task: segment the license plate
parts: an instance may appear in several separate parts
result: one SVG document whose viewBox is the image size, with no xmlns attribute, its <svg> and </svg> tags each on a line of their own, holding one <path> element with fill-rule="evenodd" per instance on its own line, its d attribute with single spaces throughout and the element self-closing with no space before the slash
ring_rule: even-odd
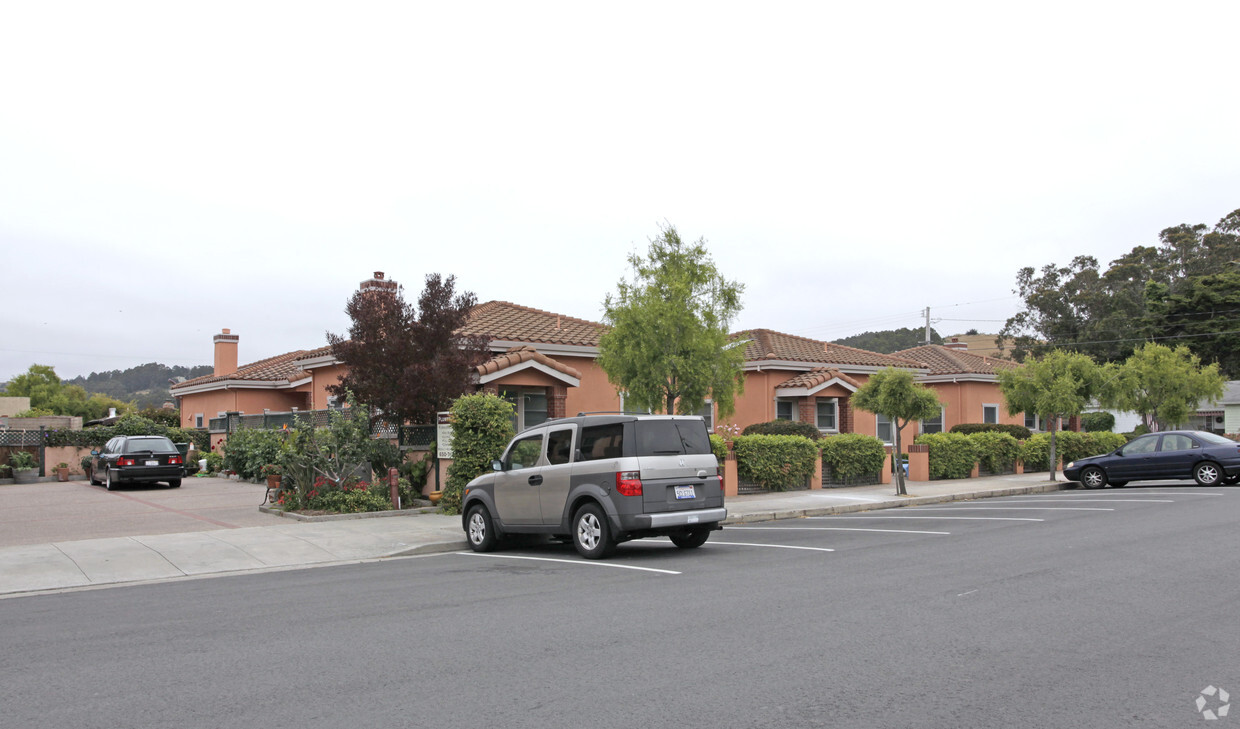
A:
<svg viewBox="0 0 1240 729">
<path fill-rule="evenodd" d="M 674 486 L 676 500 L 684 499 L 695 499 L 695 490 L 693 486 L 689 485 L 690 486 Z"/>
<path fill-rule="evenodd" d="M 158 460 L 146 460 L 145 463 L 146 466 L 156 466 L 160 465 Z"/>
</svg>

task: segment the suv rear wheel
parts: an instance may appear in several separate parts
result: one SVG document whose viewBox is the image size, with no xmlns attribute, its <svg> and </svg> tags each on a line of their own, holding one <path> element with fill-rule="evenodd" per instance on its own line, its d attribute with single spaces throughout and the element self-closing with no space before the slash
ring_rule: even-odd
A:
<svg viewBox="0 0 1240 729">
<path fill-rule="evenodd" d="M 578 509 L 573 519 L 573 539 L 576 550 L 586 559 L 598 559 L 609 555 L 614 552 L 617 544 L 613 537 L 603 509 L 597 503 L 588 503 Z"/>
</svg>

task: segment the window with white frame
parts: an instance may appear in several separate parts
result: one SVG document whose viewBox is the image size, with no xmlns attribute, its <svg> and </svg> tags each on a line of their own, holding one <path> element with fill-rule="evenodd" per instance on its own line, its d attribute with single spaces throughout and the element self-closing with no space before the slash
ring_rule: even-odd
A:
<svg viewBox="0 0 1240 729">
<path fill-rule="evenodd" d="M 777 420 L 789 420 L 793 421 L 797 420 L 796 413 L 796 401 L 792 399 L 781 398 L 777 398 L 775 402 L 776 410 L 775 414 Z"/>
<path fill-rule="evenodd" d="M 944 411 L 941 407 L 939 414 L 933 418 L 922 420 L 920 424 L 920 429 L 922 433 L 942 433 L 944 422 Z"/>
<path fill-rule="evenodd" d="M 200 413 L 194 415 L 194 428 L 204 428 L 204 415 Z"/>
<path fill-rule="evenodd" d="M 529 427 L 543 423 L 548 419 L 548 401 L 546 388 L 536 387 L 511 387 L 500 390 L 499 396 L 514 404 L 514 413 L 512 419 L 514 429 L 519 432 Z"/>
<path fill-rule="evenodd" d="M 995 404 L 983 404 L 983 423 L 990 424 L 997 424 L 999 421 L 999 405 Z"/>
<path fill-rule="evenodd" d="M 816 401 L 816 425 L 819 430 L 830 431 L 838 431 L 838 401 L 834 398 L 821 398 Z"/>
<path fill-rule="evenodd" d="M 648 414 L 652 411 L 648 408 L 640 408 L 633 404 L 627 402 L 627 393 L 623 391 L 620 391 L 620 411 L 626 413 L 639 413 Z"/>
<path fill-rule="evenodd" d="M 709 399 L 705 401 L 703 408 L 696 413 L 695 414 L 703 417 L 708 433 L 714 433 L 713 401 Z"/>
<path fill-rule="evenodd" d="M 894 429 L 892 424 L 887 416 L 880 414 L 876 414 L 876 436 L 885 443 L 890 444 L 894 442 Z"/>
<path fill-rule="evenodd" d="M 1031 431 L 1041 431 L 1039 416 L 1031 413 L 1024 413 L 1024 426 Z"/>
</svg>

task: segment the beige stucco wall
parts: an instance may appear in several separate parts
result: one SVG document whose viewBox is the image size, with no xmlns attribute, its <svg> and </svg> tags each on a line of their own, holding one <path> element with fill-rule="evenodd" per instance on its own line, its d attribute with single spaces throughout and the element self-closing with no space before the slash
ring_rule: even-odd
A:
<svg viewBox="0 0 1240 729">
<path fill-rule="evenodd" d="M 16 414 L 30 409 L 30 397 L 13 397 L 5 396 L 0 398 L 0 416 L 12 416 Z"/>
</svg>

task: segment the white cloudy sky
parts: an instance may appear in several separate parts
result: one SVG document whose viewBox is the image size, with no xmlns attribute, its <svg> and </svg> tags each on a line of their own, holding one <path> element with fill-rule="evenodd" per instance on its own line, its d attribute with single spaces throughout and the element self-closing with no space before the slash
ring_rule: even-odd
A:
<svg viewBox="0 0 1240 729">
<path fill-rule="evenodd" d="M 324 332 L 347 330 L 344 303 L 360 281 L 383 269 L 415 298 L 426 272 L 453 274 L 482 300 L 499 299 L 588 319 L 600 320 L 602 298 L 626 272 L 625 258 L 671 221 L 687 239 L 705 237 L 721 272 L 746 284 L 745 309 L 734 328 L 765 327 L 828 340 L 871 329 L 920 325 L 919 309 L 929 304 L 942 332 L 995 331 L 1019 306 L 1012 292 L 1016 270 L 1088 253 L 1106 262 L 1177 223 L 1213 223 L 1240 205 L 1240 115 L 1235 48 L 1240 2 L 1212 2 L 565 3 L 51 2 L 0 3 L 0 381 L 42 362 L 66 377 L 157 361 L 185 365 L 211 363 L 211 336 L 225 326 L 239 334 L 242 362 L 325 343 Z"/>
</svg>

